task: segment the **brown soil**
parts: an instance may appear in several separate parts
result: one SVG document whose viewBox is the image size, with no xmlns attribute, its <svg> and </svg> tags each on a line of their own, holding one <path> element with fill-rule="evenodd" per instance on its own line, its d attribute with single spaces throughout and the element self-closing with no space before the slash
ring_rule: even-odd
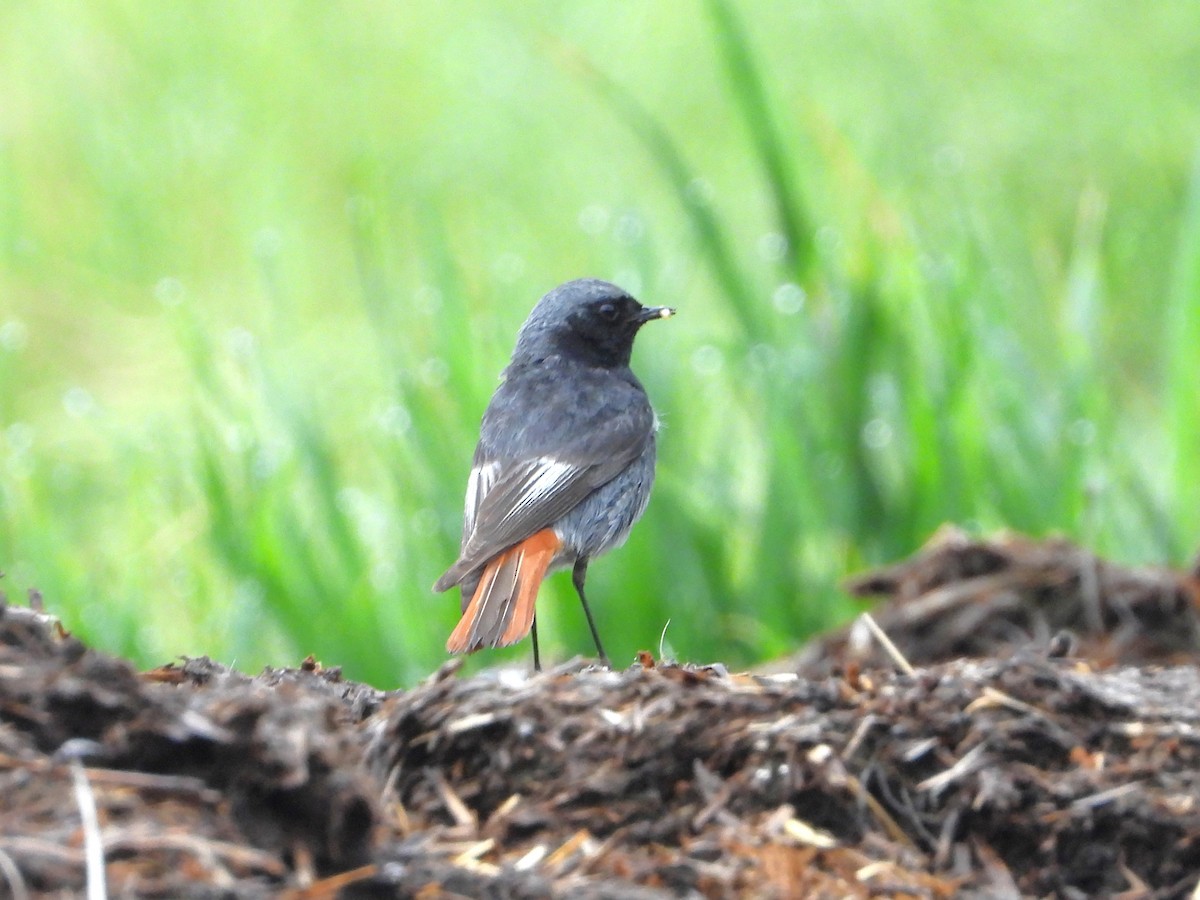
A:
<svg viewBox="0 0 1200 900">
<path fill-rule="evenodd" d="M 891 598 L 874 616 L 900 653 L 884 654 L 861 624 L 817 642 L 775 674 L 731 674 L 721 668 L 642 663 L 611 673 L 574 663 L 543 674 L 492 672 L 461 680 L 450 664 L 414 690 L 384 694 L 314 664 L 248 677 L 202 658 L 144 673 L 79 643 L 36 609 L 7 607 L 0 616 L 0 897 L 76 896 L 102 876 L 113 897 L 816 897 L 1192 897 L 1200 870 L 1200 585 L 1194 573 L 1122 569 L 1062 541 L 972 540 L 947 532 L 915 559 L 855 581 L 854 589 Z M 89 847 L 103 855 L 103 876 L 88 871 Z"/>
</svg>

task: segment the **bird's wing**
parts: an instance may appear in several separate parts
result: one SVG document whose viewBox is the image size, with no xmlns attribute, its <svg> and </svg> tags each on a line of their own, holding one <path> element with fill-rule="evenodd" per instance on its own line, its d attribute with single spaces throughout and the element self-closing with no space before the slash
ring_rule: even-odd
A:
<svg viewBox="0 0 1200 900">
<path fill-rule="evenodd" d="M 459 560 L 439 580 L 434 589 L 445 590 L 507 548 L 557 521 L 596 489 L 612 479 L 644 450 L 654 431 L 654 415 L 640 387 L 626 392 L 626 383 L 606 392 L 607 402 L 597 405 L 592 415 L 580 420 L 577 405 L 565 416 L 541 416 L 535 425 L 525 424 L 523 432 L 513 427 L 499 427 L 485 417 L 484 436 L 478 448 L 467 488 L 462 549 Z M 489 440 L 489 434 L 521 434 L 520 444 L 542 451 L 533 456 L 517 457 L 505 454 L 505 442 Z M 493 404 L 493 409 L 503 418 L 505 407 Z"/>
</svg>

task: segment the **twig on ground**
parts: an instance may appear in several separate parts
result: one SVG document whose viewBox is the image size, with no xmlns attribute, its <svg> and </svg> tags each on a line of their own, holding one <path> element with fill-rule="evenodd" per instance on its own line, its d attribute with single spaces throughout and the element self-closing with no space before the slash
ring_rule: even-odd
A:
<svg viewBox="0 0 1200 900">
<path fill-rule="evenodd" d="M 898 648 L 880 627 L 869 613 L 860 614 L 860 619 L 865 624 L 872 635 L 889 656 L 900 671 L 907 675 L 911 676 L 915 674 L 915 670 Z"/>
<path fill-rule="evenodd" d="M 107 900 L 107 891 L 103 842 L 100 831 L 95 799 L 85 769 L 78 759 L 73 759 L 70 764 L 74 785 L 75 798 L 80 812 L 84 839 L 87 894 L 88 900 Z"/>
</svg>

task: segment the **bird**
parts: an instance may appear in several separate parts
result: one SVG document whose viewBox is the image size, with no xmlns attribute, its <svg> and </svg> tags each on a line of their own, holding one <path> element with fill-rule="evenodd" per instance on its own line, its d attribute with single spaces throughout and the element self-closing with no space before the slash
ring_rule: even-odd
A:
<svg viewBox="0 0 1200 900">
<path fill-rule="evenodd" d="M 535 672 L 540 670 L 535 603 L 542 580 L 551 572 L 569 567 L 602 666 L 611 668 L 585 595 L 587 568 L 594 558 L 623 543 L 647 506 L 655 474 L 657 418 L 644 388 L 629 366 L 634 340 L 643 324 L 675 315 L 674 307 L 645 307 L 626 291 L 598 278 L 567 281 L 543 295 L 519 330 L 513 355 L 483 415 L 466 491 L 460 555 L 433 587 L 437 593 L 461 585 L 463 615 L 445 645 L 452 655 L 512 645 L 531 633 Z"/>
</svg>

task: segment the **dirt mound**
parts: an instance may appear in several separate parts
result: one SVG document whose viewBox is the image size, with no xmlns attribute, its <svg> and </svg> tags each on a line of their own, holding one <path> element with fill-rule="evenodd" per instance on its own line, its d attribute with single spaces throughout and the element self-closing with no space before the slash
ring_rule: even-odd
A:
<svg viewBox="0 0 1200 900">
<path fill-rule="evenodd" d="M 926 664 L 960 658 L 1006 656 L 1027 648 L 1065 642 L 1063 650 L 1097 665 L 1195 664 L 1200 658 L 1200 561 L 1190 573 L 1159 567 L 1132 568 L 1113 564 L 1062 538 L 1037 541 L 1012 533 L 986 540 L 972 540 L 955 527 L 943 527 L 915 557 L 852 579 L 846 586 L 854 594 L 886 601 L 874 615 L 879 625 L 912 663 Z M 865 666 L 891 664 L 877 643 L 868 639 L 860 622 L 812 643 L 793 661 L 800 671 L 813 675 L 852 663 Z"/>
<path fill-rule="evenodd" d="M 459 680 L 451 664 L 414 690 L 384 694 L 311 663 L 250 678 L 204 659 L 139 674 L 126 663 L 85 647 L 37 611 L 9 606 L 0 622 L 0 894 L 59 897 L 103 876 L 113 897 L 667 897 L 672 896 L 847 897 L 1189 896 L 1200 872 L 1200 671 L 1193 665 L 1108 667 L 1061 655 L 1073 642 L 1053 641 L 983 659 L 932 663 L 906 675 L 862 657 L 835 659 L 835 638 L 809 658 L 820 674 L 744 675 L 709 667 L 642 664 L 612 672 L 572 664 L 541 675 L 503 670 Z M 1045 598 L 1074 581 L 1043 565 L 1023 570 L 1039 609 L 1059 609 Z M 1194 626 L 1195 596 L 1189 576 L 1161 573 L 1184 594 L 1162 607 Z M 967 569 L 956 579 L 930 579 L 905 594 L 904 603 L 1000 571 Z M 1123 637 L 1102 645 L 1143 647 L 1136 616 L 1115 617 Z M 878 615 L 905 651 L 908 634 L 888 607 Z M 1091 646 L 1091 633 L 1069 617 L 1047 628 L 1076 627 L 1079 649 Z M 1187 658 L 1186 638 L 1169 645 L 1172 660 Z M 1053 584 L 1033 585 L 1034 572 L 1056 572 Z M 1114 566 L 1100 585 L 1125 584 Z"/>
</svg>

